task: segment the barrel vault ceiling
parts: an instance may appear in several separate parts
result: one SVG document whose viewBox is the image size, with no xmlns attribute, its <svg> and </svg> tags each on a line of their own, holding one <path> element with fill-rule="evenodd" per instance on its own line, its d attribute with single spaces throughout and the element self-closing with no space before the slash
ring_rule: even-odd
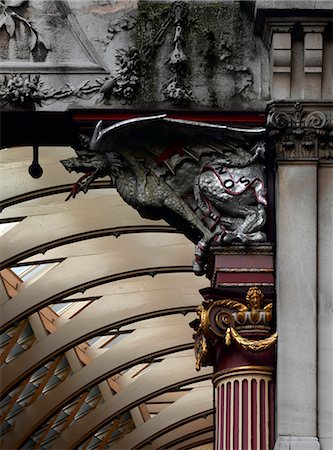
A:
<svg viewBox="0 0 333 450">
<path fill-rule="evenodd" d="M 0 196 L 1 310 L 1 418 L 2 448 L 7 449 L 181 449 L 210 448 L 213 437 L 213 403 L 210 367 L 196 373 L 191 329 L 188 325 L 195 317 L 195 308 L 201 302 L 198 289 L 208 286 L 208 280 L 194 276 L 191 269 L 193 244 L 162 221 L 146 220 L 124 203 L 107 179 L 97 182 L 86 195 L 81 194 L 67 202 L 66 197 L 77 176 L 66 172 L 59 163 L 60 159 L 74 156 L 74 150 L 64 147 L 40 148 L 40 161 L 45 174 L 39 179 L 32 179 L 28 173 L 33 149 L 20 147 L 1 150 Z"/>
</svg>

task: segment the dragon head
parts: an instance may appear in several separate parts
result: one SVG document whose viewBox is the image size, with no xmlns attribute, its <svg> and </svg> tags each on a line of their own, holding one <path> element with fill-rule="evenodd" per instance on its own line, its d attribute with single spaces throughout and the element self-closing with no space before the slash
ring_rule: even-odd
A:
<svg viewBox="0 0 333 450">
<path fill-rule="evenodd" d="M 77 151 L 78 156 L 66 159 L 60 161 L 68 172 L 75 172 L 84 174 L 74 185 L 70 194 L 66 200 L 72 197 L 75 198 L 76 195 L 81 191 L 85 193 L 87 192 L 91 183 L 96 179 L 108 175 L 109 166 L 107 158 L 103 155 L 93 152 L 86 152 L 88 151 L 81 152 Z"/>
</svg>

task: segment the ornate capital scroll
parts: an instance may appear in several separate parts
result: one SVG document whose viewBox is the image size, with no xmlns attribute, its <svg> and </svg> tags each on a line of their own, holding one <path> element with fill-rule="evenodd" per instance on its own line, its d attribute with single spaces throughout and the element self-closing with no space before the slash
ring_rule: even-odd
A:
<svg viewBox="0 0 333 450">
<path fill-rule="evenodd" d="M 256 287 L 250 287 L 244 300 L 239 300 L 228 298 L 217 300 L 207 299 L 198 307 L 197 312 L 198 318 L 189 325 L 195 330 L 193 337 L 195 343 L 196 369 L 200 370 L 201 366 L 214 365 L 214 360 L 215 348 L 218 343 L 229 347 L 233 342 L 247 352 L 259 352 L 264 351 L 275 345 L 277 338 L 277 333 L 271 334 L 272 309 L 273 307 L 272 302 L 264 300 L 264 296 L 261 290 Z"/>
<path fill-rule="evenodd" d="M 288 102 L 274 102 L 269 107 L 267 122 L 267 128 L 271 137 L 275 140 L 277 155 L 278 159 L 296 160 L 313 159 L 328 160 L 333 158 L 333 103 L 320 103 L 298 102 L 294 103 Z"/>
</svg>

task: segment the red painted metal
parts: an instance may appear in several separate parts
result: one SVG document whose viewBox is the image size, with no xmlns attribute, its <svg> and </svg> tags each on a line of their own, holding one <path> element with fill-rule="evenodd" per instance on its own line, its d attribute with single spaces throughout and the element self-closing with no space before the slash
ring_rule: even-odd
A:
<svg viewBox="0 0 333 450">
<path fill-rule="evenodd" d="M 258 416 L 257 392 L 258 387 L 257 385 L 257 381 L 253 379 L 251 382 L 251 442 L 251 447 L 253 450 L 257 450 L 258 448 L 257 424 Z"/>
<path fill-rule="evenodd" d="M 250 352 L 246 351 L 233 342 L 230 346 L 225 346 L 222 342 L 222 344 L 216 346 L 216 370 L 219 371 L 236 367 L 248 366 L 251 365 L 256 366 L 260 366 L 273 367 L 274 355 L 274 350 L 272 347 L 269 349 L 258 353 Z M 252 339 L 262 339 L 268 335 L 261 335 L 257 334 L 249 336 Z"/>
<path fill-rule="evenodd" d="M 275 390 L 274 381 L 269 382 L 269 449 L 273 449 L 275 442 Z"/>
<path fill-rule="evenodd" d="M 231 383 L 229 382 L 227 383 L 226 402 L 227 402 L 226 407 L 226 431 L 225 429 L 226 435 L 226 450 L 230 450 L 231 430 L 231 401 L 232 403 L 231 394 Z"/>
<path fill-rule="evenodd" d="M 222 385 L 220 389 L 221 389 L 220 405 L 219 404 L 220 412 L 220 417 L 221 419 L 218 428 L 219 432 L 216 434 L 220 434 L 219 438 L 219 443 L 220 447 L 216 450 L 225 450 L 224 447 L 223 437 L 224 429 L 223 431 L 224 423 L 224 402 L 226 401 L 225 396 L 224 385 Z"/>
<path fill-rule="evenodd" d="M 218 272 L 216 279 L 216 284 L 220 284 L 225 283 L 225 284 L 232 283 L 251 283 L 255 284 L 268 283 L 274 283 L 274 274 L 269 272 Z"/>
<path fill-rule="evenodd" d="M 240 431 L 239 426 L 239 382 L 237 379 L 234 383 L 234 412 L 233 433 L 233 450 L 239 450 Z"/>
<path fill-rule="evenodd" d="M 249 413 L 248 408 L 249 410 L 248 399 L 248 388 L 249 390 L 248 382 L 247 380 L 243 380 L 242 387 L 242 448 L 244 449 L 248 449 L 249 442 L 248 441 L 248 434 L 249 430 L 248 427 Z"/>
<path fill-rule="evenodd" d="M 265 382 L 264 380 L 260 380 L 260 449 L 263 450 L 268 450 L 266 443 L 266 438 L 268 430 L 267 431 L 266 420 L 266 407 L 265 409 L 266 401 L 266 397 Z"/>
<path fill-rule="evenodd" d="M 274 265 L 273 256 L 271 255 L 217 255 L 215 261 L 215 268 L 258 268 L 273 269 Z"/>
</svg>

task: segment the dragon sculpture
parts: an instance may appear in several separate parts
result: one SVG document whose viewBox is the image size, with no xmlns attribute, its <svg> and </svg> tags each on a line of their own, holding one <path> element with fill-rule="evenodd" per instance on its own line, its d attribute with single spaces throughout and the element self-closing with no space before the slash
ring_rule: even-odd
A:
<svg viewBox="0 0 333 450">
<path fill-rule="evenodd" d="M 265 197 L 263 161 L 265 146 L 262 140 L 265 128 L 241 129 L 207 123 L 168 118 L 166 114 L 125 120 L 104 128 L 100 121 L 95 129 L 89 146 L 76 150 L 77 157 L 60 161 L 67 170 L 85 173 L 74 186 L 68 198 L 73 197 L 80 191 L 87 192 L 92 181 L 100 177 L 110 176 L 112 182 L 125 202 L 137 210 L 143 218 L 163 219 L 182 232 L 196 244 L 193 268 L 196 275 L 202 275 L 205 271 L 207 253 L 212 240 L 221 243 L 239 242 L 243 243 L 262 242 L 266 240 L 265 234 L 261 231 L 266 219 L 265 207 L 267 203 Z"/>
</svg>

